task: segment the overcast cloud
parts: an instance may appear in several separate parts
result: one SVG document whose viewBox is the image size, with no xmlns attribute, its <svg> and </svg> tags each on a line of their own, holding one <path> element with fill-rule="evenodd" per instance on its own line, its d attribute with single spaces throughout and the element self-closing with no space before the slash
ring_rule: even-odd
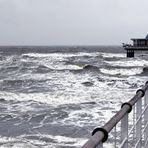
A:
<svg viewBox="0 0 148 148">
<path fill-rule="evenodd" d="M 148 32 L 148 0 L 0 0 L 0 45 L 119 45 L 123 42 L 128 42 L 131 37 L 145 37 Z"/>
</svg>

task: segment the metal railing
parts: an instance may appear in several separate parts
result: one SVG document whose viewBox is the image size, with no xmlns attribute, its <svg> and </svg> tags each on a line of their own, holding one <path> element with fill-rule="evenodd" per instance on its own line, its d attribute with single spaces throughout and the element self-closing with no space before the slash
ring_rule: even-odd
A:
<svg viewBox="0 0 148 148">
<path fill-rule="evenodd" d="M 92 137 L 84 144 L 83 148 L 101 148 L 105 147 L 105 145 L 107 142 L 111 146 L 117 148 L 148 148 L 148 82 L 146 82 L 146 83 L 142 88 L 142 89 L 137 90 L 136 94 L 129 102 L 123 103 L 120 110 L 106 123 L 103 127 L 94 129 L 92 133 Z M 113 138 L 108 138 L 109 133 Z M 108 148 L 109 146 L 106 146 Z"/>
</svg>

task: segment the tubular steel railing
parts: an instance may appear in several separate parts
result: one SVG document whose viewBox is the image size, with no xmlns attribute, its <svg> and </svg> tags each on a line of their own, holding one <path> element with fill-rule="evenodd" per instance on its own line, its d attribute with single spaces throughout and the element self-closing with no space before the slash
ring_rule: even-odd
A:
<svg viewBox="0 0 148 148">
<path fill-rule="evenodd" d="M 101 148 L 106 147 L 108 148 L 110 146 L 116 148 L 148 148 L 148 82 L 146 82 L 146 83 L 142 88 L 142 89 L 137 90 L 136 95 L 128 102 L 122 104 L 120 111 L 117 112 L 103 127 L 94 129 L 92 133 L 92 137 L 84 144 L 83 148 Z M 113 138 L 108 138 L 109 133 Z M 106 143 L 110 145 L 105 146 Z M 128 113 L 133 112 L 130 114 Z"/>
</svg>

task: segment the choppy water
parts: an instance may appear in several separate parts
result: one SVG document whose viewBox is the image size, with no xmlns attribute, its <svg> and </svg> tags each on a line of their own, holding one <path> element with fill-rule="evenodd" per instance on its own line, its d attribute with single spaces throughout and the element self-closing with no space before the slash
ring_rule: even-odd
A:
<svg viewBox="0 0 148 148">
<path fill-rule="evenodd" d="M 126 55 L 121 47 L 105 47 L 98 47 L 6 47 L 0 48 L 0 147 L 5 148 L 11 147 L 16 148 L 36 148 L 40 147 L 45 148 L 80 147 L 83 145 L 87 138 L 89 138 L 94 127 L 103 125 L 120 107 L 121 103 L 131 98 L 135 92 L 135 90 L 143 85 L 147 80 L 148 68 L 148 55 L 137 54 L 135 58 L 126 58 Z"/>
</svg>

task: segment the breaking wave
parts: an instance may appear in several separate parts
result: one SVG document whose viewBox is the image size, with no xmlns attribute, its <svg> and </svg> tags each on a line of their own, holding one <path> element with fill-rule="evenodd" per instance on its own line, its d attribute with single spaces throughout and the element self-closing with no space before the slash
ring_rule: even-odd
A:
<svg viewBox="0 0 148 148">
<path fill-rule="evenodd" d="M 85 65 L 83 68 L 83 70 L 94 71 L 99 71 L 99 67 L 91 65 Z"/>
<path fill-rule="evenodd" d="M 147 76 L 148 74 L 148 67 L 144 67 L 142 70 L 141 74 L 139 75 Z"/>
</svg>

